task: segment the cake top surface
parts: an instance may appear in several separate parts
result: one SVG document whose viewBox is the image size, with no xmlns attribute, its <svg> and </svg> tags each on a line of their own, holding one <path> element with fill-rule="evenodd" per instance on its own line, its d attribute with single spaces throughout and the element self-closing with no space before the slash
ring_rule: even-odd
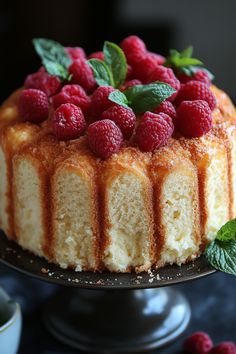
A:
<svg viewBox="0 0 236 354">
<path fill-rule="evenodd" d="M 40 38 L 33 40 L 34 47 L 42 61 L 42 65 L 38 71 L 26 77 L 23 88 L 15 92 L 1 108 L 1 117 L 0 126 L 7 126 L 21 122 L 27 122 L 36 129 L 40 130 L 39 136 L 50 135 L 52 140 L 60 143 L 61 147 L 70 145 L 74 141 L 81 140 L 91 153 L 99 158 L 107 159 L 126 147 L 133 147 L 143 152 L 150 153 L 157 151 L 163 146 L 170 146 L 172 139 L 185 139 L 193 143 L 197 140 L 212 134 L 212 130 L 220 125 L 235 124 L 235 109 L 227 95 L 212 85 L 213 75 L 206 69 L 201 61 L 193 57 L 193 50 L 191 46 L 180 52 L 172 49 L 166 58 L 159 54 L 151 52 L 147 49 L 146 44 L 138 37 L 133 35 L 123 39 L 120 45 L 106 41 L 103 46 L 103 50 L 87 55 L 81 47 L 64 47 L 60 44 L 51 40 Z"/>
</svg>

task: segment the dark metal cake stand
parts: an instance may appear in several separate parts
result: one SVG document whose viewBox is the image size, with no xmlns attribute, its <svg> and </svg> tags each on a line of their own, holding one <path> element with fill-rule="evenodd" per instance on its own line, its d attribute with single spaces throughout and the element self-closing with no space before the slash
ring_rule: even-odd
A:
<svg viewBox="0 0 236 354">
<path fill-rule="evenodd" d="M 183 294 L 171 287 L 165 288 L 166 286 L 184 282 L 205 276 L 215 272 L 203 256 L 190 264 L 179 267 L 171 266 L 152 272 L 137 274 L 119 274 L 83 272 L 79 273 L 72 270 L 65 270 L 23 250 L 13 242 L 8 240 L 1 232 L 0 237 L 0 261 L 13 269 L 47 282 L 63 285 L 60 291 L 49 300 L 45 307 L 44 320 L 49 331 L 62 342 L 83 351 L 99 353 L 136 353 L 166 345 L 181 335 L 189 323 L 191 311 L 188 303 Z"/>
</svg>

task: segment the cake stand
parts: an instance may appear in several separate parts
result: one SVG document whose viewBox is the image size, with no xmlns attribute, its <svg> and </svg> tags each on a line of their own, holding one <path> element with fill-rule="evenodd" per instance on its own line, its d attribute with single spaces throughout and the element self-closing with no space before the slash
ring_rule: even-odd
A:
<svg viewBox="0 0 236 354">
<path fill-rule="evenodd" d="M 119 274 L 83 272 L 79 273 L 72 270 L 64 270 L 53 264 L 48 263 L 47 261 L 21 249 L 18 245 L 11 241 L 10 242 L 1 231 L 0 236 L 0 261 L 11 268 L 38 279 L 63 286 L 46 304 L 44 314 L 44 321 L 49 331 L 61 341 L 73 347 L 83 351 L 107 354 L 120 353 L 136 353 L 164 346 L 173 341 L 183 333 L 189 322 L 191 313 L 189 305 L 183 294 L 172 287 L 167 286 L 185 282 L 211 274 L 215 271 L 203 256 L 193 262 L 183 266 L 172 266 L 142 274 Z"/>
</svg>

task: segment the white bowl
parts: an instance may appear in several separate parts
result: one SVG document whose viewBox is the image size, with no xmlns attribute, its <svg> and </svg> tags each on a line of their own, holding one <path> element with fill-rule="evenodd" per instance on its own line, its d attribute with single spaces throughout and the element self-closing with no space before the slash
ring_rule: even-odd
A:
<svg viewBox="0 0 236 354">
<path fill-rule="evenodd" d="M 20 307 L 16 302 L 12 301 L 5 291 L 0 287 L 0 354 L 16 354 L 18 350 L 19 344 L 22 325 L 22 319 Z"/>
</svg>

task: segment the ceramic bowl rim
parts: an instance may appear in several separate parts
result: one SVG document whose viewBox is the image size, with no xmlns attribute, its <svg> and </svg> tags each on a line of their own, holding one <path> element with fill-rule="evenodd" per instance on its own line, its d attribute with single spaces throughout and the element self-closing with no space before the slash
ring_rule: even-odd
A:
<svg viewBox="0 0 236 354">
<path fill-rule="evenodd" d="M 13 325 L 17 318 L 20 314 L 20 308 L 19 304 L 12 300 L 10 297 L 2 287 L 0 285 L 0 297 L 8 301 L 12 301 L 12 305 L 14 306 L 14 309 L 12 314 L 10 318 L 1 326 L 0 327 L 0 334 L 6 330 L 12 325 Z"/>
</svg>

